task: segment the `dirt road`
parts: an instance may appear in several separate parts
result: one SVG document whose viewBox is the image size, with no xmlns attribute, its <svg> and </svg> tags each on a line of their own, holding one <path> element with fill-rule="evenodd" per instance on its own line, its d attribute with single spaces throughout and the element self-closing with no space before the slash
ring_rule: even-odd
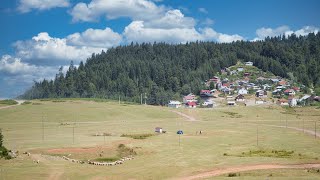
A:
<svg viewBox="0 0 320 180">
<path fill-rule="evenodd" d="M 172 112 L 173 112 L 185 118 L 186 118 L 187 121 L 192 121 L 190 122 L 199 121 L 193 117 L 178 111 L 172 110 L 169 111 Z"/>
<path fill-rule="evenodd" d="M 23 100 L 15 100 L 19 103 L 15 105 L 4 106 L 0 107 L 0 109 L 4 109 L 14 107 L 20 105 L 24 102 L 26 101 Z"/>
<path fill-rule="evenodd" d="M 320 168 L 320 164 L 288 164 L 284 165 L 276 164 L 262 164 L 258 165 L 245 165 L 233 167 L 229 167 L 225 168 L 217 169 L 211 171 L 200 173 L 196 175 L 185 177 L 180 178 L 178 179 L 185 180 L 190 180 L 207 178 L 211 177 L 218 176 L 230 173 L 235 173 L 254 170 L 259 170 L 278 169 L 303 169 L 308 168 L 306 169 L 313 168 Z"/>
</svg>

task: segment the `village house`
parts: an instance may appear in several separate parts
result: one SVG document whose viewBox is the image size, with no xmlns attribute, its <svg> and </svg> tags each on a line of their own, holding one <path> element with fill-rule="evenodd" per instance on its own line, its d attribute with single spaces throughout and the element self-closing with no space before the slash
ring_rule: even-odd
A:
<svg viewBox="0 0 320 180">
<path fill-rule="evenodd" d="M 292 89 L 286 89 L 284 92 L 284 94 L 289 96 L 290 95 L 295 95 L 295 91 Z"/>
<path fill-rule="evenodd" d="M 282 80 L 278 82 L 278 85 L 281 86 L 286 86 L 287 82 L 284 80 Z"/>
<path fill-rule="evenodd" d="M 243 94 L 238 94 L 240 95 L 236 96 L 235 101 L 243 101 L 241 102 L 245 101 L 245 98 Z"/>
<path fill-rule="evenodd" d="M 170 101 L 168 105 L 168 107 L 173 108 L 177 108 L 181 107 L 181 103 L 178 101 Z"/>
<path fill-rule="evenodd" d="M 268 84 L 264 84 L 263 87 L 264 90 L 271 90 L 272 86 L 271 86 Z"/>
<path fill-rule="evenodd" d="M 243 88 L 239 90 L 238 89 L 238 94 L 244 95 L 242 94 L 248 94 L 248 90 L 247 90 Z"/>
<path fill-rule="evenodd" d="M 209 90 L 201 90 L 200 92 L 200 96 L 203 97 L 212 97 L 213 95 L 211 91 Z"/>
<path fill-rule="evenodd" d="M 214 105 L 215 103 L 211 100 L 209 99 L 205 101 L 202 103 L 202 106 L 209 108 L 212 108 Z"/>
<path fill-rule="evenodd" d="M 197 100 L 196 101 L 196 96 L 193 94 L 192 93 L 188 94 L 188 95 L 183 97 L 183 102 L 184 104 L 188 102 L 196 102 Z"/>
<path fill-rule="evenodd" d="M 295 96 L 289 96 L 288 99 L 288 103 L 290 107 L 294 107 L 297 106 L 297 99 L 293 97 Z"/>
<path fill-rule="evenodd" d="M 309 104 L 311 101 L 311 95 L 305 95 L 299 99 L 298 100 L 299 104 L 304 106 Z"/>
<path fill-rule="evenodd" d="M 249 66 L 253 66 L 253 62 L 249 61 L 244 63 L 246 64 L 244 65 Z"/>
<path fill-rule="evenodd" d="M 256 95 L 255 93 L 256 97 L 267 97 L 267 91 L 263 90 L 260 90 L 256 91 Z"/>
<path fill-rule="evenodd" d="M 278 84 L 279 80 L 280 79 L 272 78 L 269 80 L 274 84 Z"/>
<path fill-rule="evenodd" d="M 231 106 L 235 106 L 236 104 L 236 102 L 231 100 L 229 101 L 227 101 L 227 105 Z"/>
<path fill-rule="evenodd" d="M 246 72 L 242 75 L 245 77 L 250 76 L 250 73 L 248 72 Z"/>
<path fill-rule="evenodd" d="M 300 92 L 300 88 L 298 87 L 292 87 L 293 90 L 297 92 Z"/>
<path fill-rule="evenodd" d="M 238 67 L 237 70 L 239 72 L 241 72 L 245 69 L 242 67 Z"/>
<path fill-rule="evenodd" d="M 194 102 L 188 102 L 184 105 L 188 108 L 196 108 L 197 104 Z"/>
</svg>

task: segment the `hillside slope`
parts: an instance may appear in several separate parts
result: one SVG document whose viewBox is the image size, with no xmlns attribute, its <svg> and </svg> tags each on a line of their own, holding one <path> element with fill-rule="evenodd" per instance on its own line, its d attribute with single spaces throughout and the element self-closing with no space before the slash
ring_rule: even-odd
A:
<svg viewBox="0 0 320 180">
<path fill-rule="evenodd" d="M 64 75 L 61 68 L 55 79 L 51 81 L 45 80 L 38 82 L 21 97 L 28 99 L 38 98 L 73 97 L 96 97 L 117 99 L 120 95 L 122 99 L 139 102 L 141 97 L 148 96 L 147 100 L 149 104 L 165 104 L 170 98 L 179 97 L 190 92 L 198 93 L 203 87 L 204 80 L 208 79 L 224 68 L 236 64 L 237 61 L 252 61 L 256 66 L 264 71 L 269 71 L 278 76 L 289 78 L 302 83 L 308 86 L 320 86 L 320 33 L 297 38 L 294 34 L 286 38 L 282 37 L 268 38 L 263 41 L 253 42 L 237 42 L 225 44 L 220 44 L 212 42 L 196 42 L 184 44 L 172 45 L 163 43 L 145 44 L 132 44 L 109 49 L 107 52 L 103 52 L 99 54 L 94 54 L 84 63 L 81 62 L 78 68 L 74 68 L 73 62 L 65 75 Z"/>
</svg>

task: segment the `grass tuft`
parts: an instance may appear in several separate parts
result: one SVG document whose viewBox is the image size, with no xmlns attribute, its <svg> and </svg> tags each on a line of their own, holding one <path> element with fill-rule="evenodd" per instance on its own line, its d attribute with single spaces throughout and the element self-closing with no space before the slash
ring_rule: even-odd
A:
<svg viewBox="0 0 320 180">
<path fill-rule="evenodd" d="M 153 134 L 147 133 L 149 134 L 122 134 L 121 137 L 129 137 L 135 139 L 145 139 L 149 137 L 154 136 L 154 134 Z"/>
</svg>

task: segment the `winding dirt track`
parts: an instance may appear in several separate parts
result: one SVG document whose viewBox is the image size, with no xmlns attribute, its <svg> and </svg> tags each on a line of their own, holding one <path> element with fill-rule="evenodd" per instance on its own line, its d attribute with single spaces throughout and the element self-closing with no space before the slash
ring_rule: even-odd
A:
<svg viewBox="0 0 320 180">
<path fill-rule="evenodd" d="M 275 164 L 263 164 L 259 165 L 244 165 L 240 166 L 232 167 L 217 169 L 210 171 L 201 173 L 196 175 L 185 177 L 179 178 L 179 180 L 190 180 L 206 178 L 210 177 L 219 176 L 225 174 L 232 173 L 245 172 L 243 171 L 259 170 L 278 169 L 305 169 L 316 168 L 320 168 L 320 164 L 289 164 L 285 165 Z"/>
<path fill-rule="evenodd" d="M 193 117 L 178 111 L 172 110 L 169 111 L 172 112 L 173 112 L 185 118 L 186 118 L 187 121 L 191 121 L 191 122 L 195 121 L 199 121 Z"/>
</svg>

